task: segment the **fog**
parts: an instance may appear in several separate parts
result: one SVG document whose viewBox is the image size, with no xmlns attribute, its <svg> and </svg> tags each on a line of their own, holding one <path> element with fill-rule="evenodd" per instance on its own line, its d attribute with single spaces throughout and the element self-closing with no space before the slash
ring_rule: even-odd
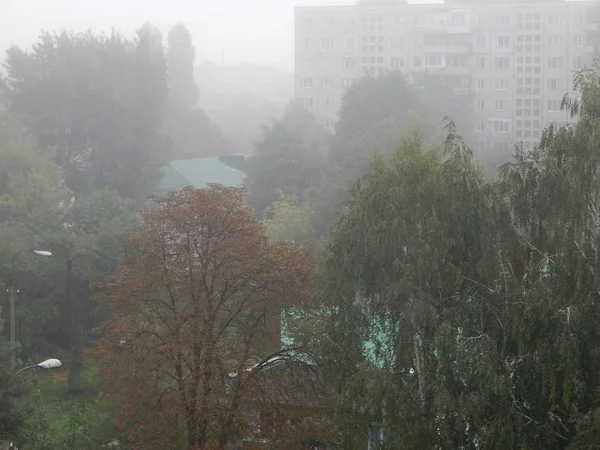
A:
<svg viewBox="0 0 600 450">
<path fill-rule="evenodd" d="M 136 0 L 106 0 L 102 1 L 84 0 L 0 0 L 0 51 L 4 51 L 9 45 L 27 46 L 31 44 L 41 29 L 54 30 L 65 28 L 81 31 L 90 28 L 96 31 L 107 31 L 114 27 L 127 34 L 147 20 L 165 32 L 176 22 L 184 22 L 193 36 L 199 60 L 210 60 L 220 64 L 250 63 L 273 66 L 287 70 L 293 70 L 293 18 L 294 6 L 308 4 L 324 4 L 325 2 L 308 2 L 293 0 L 200 0 L 156 0 L 152 1 Z M 333 0 L 327 4 L 351 4 L 347 1 Z"/>
<path fill-rule="evenodd" d="M 305 450 L 426 449 L 592 449 L 600 442 L 600 33 L 600 0 L 585 2 L 547 0 L 445 0 L 452 5 L 416 5 L 394 0 L 128 0 L 0 0 L 0 450 L 95 449 L 101 448 L 171 450 L 272 448 Z"/>
</svg>

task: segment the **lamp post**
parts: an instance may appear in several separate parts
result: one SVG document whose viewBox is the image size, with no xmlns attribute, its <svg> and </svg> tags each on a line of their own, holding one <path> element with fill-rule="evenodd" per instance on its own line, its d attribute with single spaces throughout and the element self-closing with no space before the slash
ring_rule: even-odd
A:
<svg viewBox="0 0 600 450">
<path fill-rule="evenodd" d="M 13 265 L 18 255 L 25 252 L 32 252 L 35 256 L 51 257 L 53 253 L 43 250 L 25 249 L 18 251 L 12 256 L 9 269 L 9 280 L 8 289 L 10 309 L 10 332 L 11 354 L 11 368 L 16 367 L 16 340 L 15 307 L 15 303 L 16 297 L 20 290 L 14 285 L 13 278 Z"/>
<path fill-rule="evenodd" d="M 62 366 L 62 362 L 59 360 L 54 358 L 50 358 L 40 363 L 33 365 L 27 366 L 22 368 L 13 375 L 13 379 L 19 374 L 24 371 L 31 369 L 37 368 L 45 370 L 57 368 Z"/>
<path fill-rule="evenodd" d="M 24 371 L 32 369 L 37 368 L 45 370 L 57 368 L 62 366 L 62 362 L 59 360 L 54 358 L 50 358 L 40 363 L 33 365 L 24 367 L 14 373 L 10 380 L 11 383 L 16 377 L 18 375 Z M 8 435 L 8 431 L 5 430 L 2 437 L 0 439 L 0 447 L 3 449 L 7 449 L 16 448 L 12 442 L 10 442 Z M 8 398 L 8 391 L 9 387 L 7 385 L 0 403 L 5 406 L 9 405 Z M 1 440 L 6 439 L 3 441 Z"/>
</svg>

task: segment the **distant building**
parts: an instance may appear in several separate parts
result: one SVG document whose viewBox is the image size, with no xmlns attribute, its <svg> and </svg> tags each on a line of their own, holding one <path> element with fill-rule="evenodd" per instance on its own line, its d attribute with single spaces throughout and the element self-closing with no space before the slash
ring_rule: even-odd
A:
<svg viewBox="0 0 600 450">
<path fill-rule="evenodd" d="M 482 153 L 506 151 L 516 142 L 523 141 L 526 146 L 538 144 L 542 129 L 551 123 L 569 121 L 569 116 L 559 108 L 564 94 L 573 90 L 573 73 L 591 63 L 595 55 L 598 32 L 600 1 L 448 0 L 443 4 L 410 4 L 405 1 L 363 0 L 351 6 L 315 6 L 297 7 L 295 14 L 295 97 L 317 117 L 324 127 L 333 131 L 344 92 L 358 78 L 368 74 L 378 75 L 391 70 L 399 70 L 408 75 L 419 72 L 440 72 L 454 79 L 456 95 L 469 95 L 472 100 L 473 130 L 458 130 L 466 135 L 475 136 L 470 143 Z"/>
</svg>

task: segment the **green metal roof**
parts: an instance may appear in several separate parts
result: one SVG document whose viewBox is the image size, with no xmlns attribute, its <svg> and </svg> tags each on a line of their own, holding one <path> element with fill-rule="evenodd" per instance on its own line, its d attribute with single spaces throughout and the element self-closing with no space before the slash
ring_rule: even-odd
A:
<svg viewBox="0 0 600 450">
<path fill-rule="evenodd" d="M 154 190 L 153 194 L 158 195 L 164 194 L 168 192 L 179 191 L 188 186 L 197 189 L 205 188 L 209 184 L 221 184 L 225 186 L 235 187 L 242 186 L 244 182 L 245 173 L 241 171 L 239 161 L 245 157 L 234 155 L 226 157 L 207 157 L 172 161 L 163 167 L 163 175 L 161 180 L 158 185 Z M 229 162 L 234 160 L 236 161 L 235 167 Z"/>
</svg>

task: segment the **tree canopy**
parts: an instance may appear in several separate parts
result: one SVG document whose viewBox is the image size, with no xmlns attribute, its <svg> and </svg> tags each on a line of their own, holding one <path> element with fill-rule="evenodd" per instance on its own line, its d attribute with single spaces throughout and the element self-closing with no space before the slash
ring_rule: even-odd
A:
<svg viewBox="0 0 600 450">
<path fill-rule="evenodd" d="M 267 397 L 258 397 L 252 383 L 256 373 L 268 369 L 272 357 L 285 355 L 286 349 L 280 349 L 273 314 L 283 308 L 307 305 L 313 291 L 314 264 L 306 249 L 294 244 L 269 244 L 261 226 L 254 221 L 249 210 L 242 205 L 244 190 L 214 185 L 202 190 L 185 189 L 154 200 L 158 210 L 143 214 L 143 223 L 129 235 L 130 258 L 98 289 L 110 298 L 111 318 L 102 328 L 93 353 L 100 363 L 100 375 L 104 389 L 117 401 L 116 421 L 138 445 L 151 443 L 153 448 L 225 448 L 247 434 L 250 424 L 245 423 L 243 410 L 257 408 L 269 401 Z"/>
<path fill-rule="evenodd" d="M 4 95 L 10 112 L 21 119 L 33 134 L 42 150 L 56 154 L 58 164 L 63 168 L 66 185 L 79 197 L 98 189 L 117 189 L 124 197 L 137 198 L 145 195 L 157 176 L 157 168 L 167 158 L 165 140 L 161 136 L 161 127 L 166 111 L 167 90 L 166 63 L 162 50 L 149 27 L 139 30 L 135 39 L 129 40 L 115 32 L 109 35 L 98 35 L 91 32 L 75 33 L 64 31 L 57 33 L 44 32 L 30 51 L 14 47 L 9 50 L 4 65 L 7 72 Z"/>
</svg>

